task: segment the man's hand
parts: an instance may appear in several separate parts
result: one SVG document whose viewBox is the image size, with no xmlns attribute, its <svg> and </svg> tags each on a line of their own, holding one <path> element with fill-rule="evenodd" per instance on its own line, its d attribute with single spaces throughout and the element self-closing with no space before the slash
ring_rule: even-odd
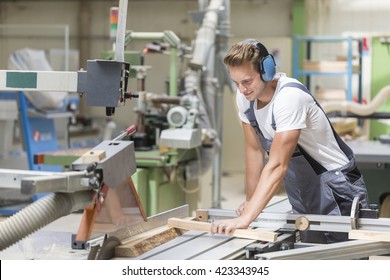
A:
<svg viewBox="0 0 390 280">
<path fill-rule="evenodd" d="M 221 220 L 213 222 L 211 228 L 211 233 L 214 234 L 224 234 L 229 235 L 233 233 L 236 229 L 247 229 L 249 225 L 249 223 L 245 221 L 242 217 L 237 217 L 239 218 L 235 218 L 226 220 Z"/>
</svg>

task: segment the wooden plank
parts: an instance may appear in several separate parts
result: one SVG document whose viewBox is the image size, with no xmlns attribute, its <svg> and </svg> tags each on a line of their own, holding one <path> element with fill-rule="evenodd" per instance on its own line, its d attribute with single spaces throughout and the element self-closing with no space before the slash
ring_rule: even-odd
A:
<svg viewBox="0 0 390 280">
<path fill-rule="evenodd" d="M 261 231 L 253 229 L 237 229 L 230 235 L 232 236 L 242 238 L 260 240 L 265 241 L 269 241 L 273 242 L 276 241 L 277 233 L 270 231 Z M 188 220 L 175 218 L 169 218 L 168 221 L 168 225 L 172 227 L 188 230 L 193 230 L 207 232 L 211 232 L 211 223 L 195 221 Z"/>
<path fill-rule="evenodd" d="M 348 65 L 347 61 L 336 61 L 332 60 L 324 61 L 326 60 L 318 61 L 313 61 L 305 60 L 303 66 L 303 70 L 307 71 L 326 72 L 346 72 L 348 69 Z M 353 63 L 352 67 L 352 71 L 355 73 L 359 70 L 359 66 Z"/>
<path fill-rule="evenodd" d="M 83 163 L 87 163 L 98 162 L 105 158 L 106 156 L 106 154 L 104 150 L 91 150 L 83 154 L 81 158 L 82 158 Z"/>
<path fill-rule="evenodd" d="M 208 222 L 208 210 L 199 209 L 197 210 L 196 211 L 196 220 L 199 221 L 204 222 Z"/>
<path fill-rule="evenodd" d="M 390 218 L 390 195 L 387 195 L 385 199 L 383 201 L 380 207 L 379 217 L 386 218 Z"/>
<path fill-rule="evenodd" d="M 320 103 L 328 101 L 345 101 L 346 99 L 346 91 L 345 89 L 327 88 L 316 88 L 315 93 L 316 98 Z"/>
<path fill-rule="evenodd" d="M 375 231 L 359 230 L 353 230 L 349 231 L 349 239 L 358 239 L 376 241 L 381 241 L 390 242 L 390 232 Z"/>
<path fill-rule="evenodd" d="M 358 125 L 357 119 L 355 118 L 333 118 L 332 121 L 331 121 L 334 128 L 339 135 L 343 135 L 349 133 L 353 135 Z"/>
<path fill-rule="evenodd" d="M 165 243 L 181 235 L 182 233 L 181 231 L 167 226 L 163 226 L 143 233 L 132 237 L 126 240 L 122 241 L 122 245 L 117 246 L 115 249 L 115 257 L 136 257 L 151 250 L 152 249 Z"/>
</svg>

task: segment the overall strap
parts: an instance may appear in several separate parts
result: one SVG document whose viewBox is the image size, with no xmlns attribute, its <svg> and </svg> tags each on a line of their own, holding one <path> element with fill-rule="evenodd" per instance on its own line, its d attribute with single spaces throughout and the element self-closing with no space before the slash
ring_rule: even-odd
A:
<svg viewBox="0 0 390 280">
<path fill-rule="evenodd" d="M 269 152 L 267 147 L 267 143 L 266 139 L 263 134 L 259 127 L 258 123 L 256 119 L 254 111 L 254 107 L 255 101 L 250 101 L 250 106 L 244 113 L 249 121 L 251 126 L 252 126 L 256 133 L 258 137 L 262 147 L 265 151 Z"/>
<path fill-rule="evenodd" d="M 250 106 L 244 113 L 249 121 L 251 125 L 254 129 L 257 135 L 260 137 L 264 138 L 264 136 L 260 129 L 255 116 L 254 109 L 254 105 L 255 101 L 251 100 L 253 101 L 250 101 Z"/>
</svg>

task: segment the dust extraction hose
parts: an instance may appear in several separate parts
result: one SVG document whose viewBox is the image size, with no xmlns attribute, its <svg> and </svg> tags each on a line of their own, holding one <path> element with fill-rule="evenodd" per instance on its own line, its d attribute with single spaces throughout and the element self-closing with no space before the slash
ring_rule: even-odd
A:
<svg viewBox="0 0 390 280">
<path fill-rule="evenodd" d="M 346 113 L 346 112 L 350 112 L 360 116 L 367 116 L 373 114 L 386 100 L 390 95 L 390 86 L 384 86 L 378 93 L 370 103 L 366 105 L 350 101 L 346 101 L 342 102 L 338 101 L 328 102 L 321 103 L 323 110 L 327 113 L 338 111 Z"/>
<path fill-rule="evenodd" d="M 59 218 L 68 215 L 73 212 L 87 207 L 91 203 L 92 197 L 92 191 L 81 191 L 83 192 L 67 193 L 51 193 L 41 198 L 0 223 L 0 251 L 3 250 L 29 235 Z"/>
</svg>

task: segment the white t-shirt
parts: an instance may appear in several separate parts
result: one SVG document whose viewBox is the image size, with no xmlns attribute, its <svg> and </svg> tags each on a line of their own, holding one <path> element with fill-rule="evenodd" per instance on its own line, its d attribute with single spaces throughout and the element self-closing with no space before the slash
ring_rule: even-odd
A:
<svg viewBox="0 0 390 280">
<path fill-rule="evenodd" d="M 276 132 L 300 129 L 301 133 L 298 142 L 304 150 L 318 162 L 328 170 L 331 170 L 343 166 L 349 161 L 347 157 L 340 148 L 335 138 L 331 127 L 327 118 L 321 109 L 315 103 L 314 99 L 308 94 L 298 88 L 290 87 L 285 87 L 279 92 L 280 88 L 285 84 L 289 82 L 300 82 L 292 78 L 289 78 L 281 74 L 275 93 L 270 103 L 266 106 L 260 109 L 255 110 L 255 114 L 259 127 L 266 139 L 274 139 L 275 131 L 271 126 L 272 120 L 272 110 L 276 125 Z M 241 121 L 249 123 L 248 119 L 244 113 L 250 106 L 250 102 L 237 90 L 236 97 L 236 101 Z M 256 103 L 253 108 L 257 108 Z"/>
</svg>

